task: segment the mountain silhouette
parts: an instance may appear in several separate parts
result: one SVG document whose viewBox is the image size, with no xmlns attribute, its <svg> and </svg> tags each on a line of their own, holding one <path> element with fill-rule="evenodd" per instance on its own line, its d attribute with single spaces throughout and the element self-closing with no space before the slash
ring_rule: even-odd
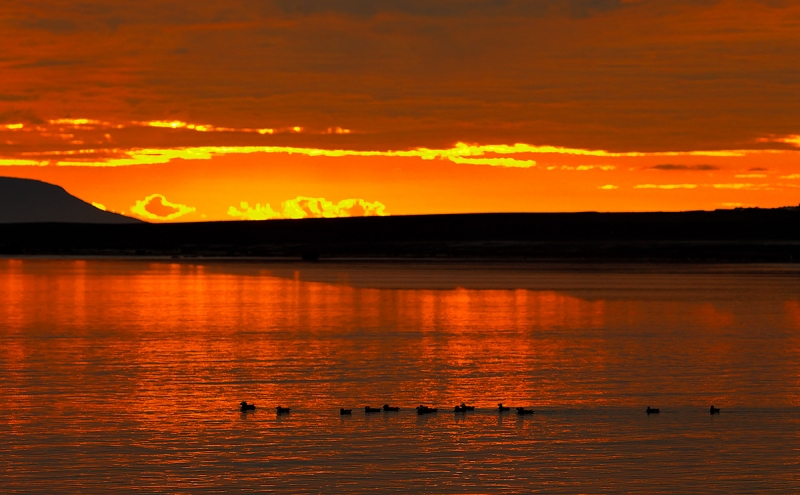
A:
<svg viewBox="0 0 800 495">
<path fill-rule="evenodd" d="M 82 223 L 105 224 L 120 224 L 143 223 L 139 220 L 114 213 L 103 211 L 71 195 L 59 186 L 36 180 L 4 177 L 0 177 L 0 223 Z"/>
</svg>

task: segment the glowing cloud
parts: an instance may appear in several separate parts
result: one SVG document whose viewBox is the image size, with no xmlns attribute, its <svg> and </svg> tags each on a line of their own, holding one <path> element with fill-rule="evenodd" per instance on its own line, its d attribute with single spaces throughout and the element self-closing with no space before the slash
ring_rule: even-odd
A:
<svg viewBox="0 0 800 495">
<path fill-rule="evenodd" d="M 43 166 L 49 163 L 46 161 L 24 160 L 17 159 L 0 159 L 0 166 Z"/>
<path fill-rule="evenodd" d="M 196 211 L 196 208 L 180 204 L 170 203 L 162 194 L 152 194 L 143 200 L 139 200 L 129 209 L 135 214 L 146 219 L 163 221 L 168 220 L 172 220 Z"/>
<path fill-rule="evenodd" d="M 327 134 L 350 134 L 352 131 L 349 129 L 347 129 L 339 127 L 331 128 L 329 127 L 327 130 Z"/>
<path fill-rule="evenodd" d="M 529 168 L 537 166 L 535 160 L 520 160 L 512 158 L 475 158 L 450 156 L 448 159 L 453 162 L 458 164 L 479 165 L 484 165 L 514 168 Z"/>
<path fill-rule="evenodd" d="M 767 185 L 757 185 L 746 183 L 748 184 L 742 183 L 732 183 L 730 184 L 713 184 L 713 188 L 718 189 L 733 189 L 737 190 L 742 189 L 749 189 L 761 187 L 765 187 Z"/>
<path fill-rule="evenodd" d="M 74 126 L 97 125 L 102 124 L 100 121 L 91 119 L 73 119 L 66 118 L 62 119 L 54 119 L 49 121 L 50 124 L 57 125 L 70 125 Z"/>
<path fill-rule="evenodd" d="M 252 207 L 246 202 L 240 202 L 240 210 L 232 205 L 228 210 L 229 216 L 246 220 L 289 219 L 318 218 L 356 217 L 369 216 L 388 216 L 385 210 L 385 205 L 379 202 L 368 202 L 362 199 L 345 199 L 335 204 L 323 198 L 317 198 L 298 196 L 297 198 L 283 202 L 281 213 L 277 212 L 268 204 Z"/>
<path fill-rule="evenodd" d="M 104 204 L 93 202 L 91 204 L 95 207 L 103 211 L 107 211 L 107 209 Z"/>
<path fill-rule="evenodd" d="M 608 184 L 609 185 L 605 185 L 598 187 L 598 188 L 602 190 L 614 190 L 619 189 L 619 186 Z"/>
<path fill-rule="evenodd" d="M 263 135 L 281 133 L 307 133 L 306 128 L 298 126 L 288 127 L 282 129 L 266 128 L 247 128 L 225 127 L 208 124 L 197 124 L 175 120 L 134 121 L 118 124 L 114 124 L 94 119 L 81 118 L 77 119 L 67 118 L 61 118 L 48 120 L 49 125 L 80 127 L 93 126 L 121 129 L 128 127 L 149 127 L 167 129 L 186 129 L 201 132 L 246 133 L 257 133 Z M 339 127 L 330 127 L 326 129 L 309 132 L 311 134 L 350 134 L 352 130 Z M 0 125 L 9 129 L 22 129 L 23 124 Z M 37 130 L 46 131 L 45 127 L 37 126 Z"/>
<path fill-rule="evenodd" d="M 175 129 L 180 128 L 187 127 L 188 123 L 177 121 L 152 121 L 147 123 L 148 126 L 154 127 L 171 128 Z"/>
<path fill-rule="evenodd" d="M 641 184 L 633 187 L 636 189 L 661 189 L 665 190 L 686 189 L 694 189 L 699 186 L 696 184 Z"/>
<path fill-rule="evenodd" d="M 520 143 L 513 145 L 472 145 L 460 142 L 452 148 L 446 149 L 417 148 L 410 150 L 370 151 L 339 149 L 305 148 L 280 146 L 210 146 L 157 149 L 140 148 L 130 149 L 93 149 L 46 152 L 52 155 L 94 155 L 94 159 L 82 161 L 58 161 L 59 166 L 125 166 L 166 163 L 174 159 L 196 160 L 201 159 L 210 159 L 214 156 L 233 154 L 274 153 L 296 154 L 310 156 L 341 157 L 355 156 L 362 157 L 416 157 L 425 160 L 445 159 L 458 163 L 507 167 L 528 168 L 535 165 L 536 161 L 505 158 L 486 157 L 487 154 L 501 155 L 516 154 L 556 154 L 576 156 L 611 157 L 711 156 L 742 157 L 749 154 L 768 153 L 772 151 L 746 151 L 742 150 L 728 151 L 652 152 L 613 152 L 549 146 L 538 146 Z M 159 122 L 146 123 L 147 125 L 170 128 L 194 127 L 196 131 L 198 126 L 181 122 Z M 200 126 L 207 131 L 276 132 L 271 129 L 230 129 Z M 577 170 L 590 170 L 594 167 L 609 171 L 610 166 L 579 166 Z M 297 132 L 302 132 L 303 128 L 297 127 Z"/>
<path fill-rule="evenodd" d="M 617 166 L 609 165 L 589 165 L 569 166 L 565 165 L 561 167 L 551 166 L 546 169 L 550 170 L 554 170 L 560 168 L 560 170 L 571 171 L 586 171 L 597 170 L 608 171 L 615 170 Z"/>
<path fill-rule="evenodd" d="M 777 142 L 781 142 L 794 145 L 794 146 L 799 147 L 800 147 L 800 135 L 790 135 L 776 140 Z"/>
<path fill-rule="evenodd" d="M 240 204 L 241 211 L 232 205 L 228 210 L 228 215 L 234 217 L 246 220 L 266 220 L 284 218 L 281 214 L 273 210 L 269 204 L 266 204 L 262 207 L 259 202 L 254 208 L 249 206 L 248 202 L 242 201 Z"/>
</svg>

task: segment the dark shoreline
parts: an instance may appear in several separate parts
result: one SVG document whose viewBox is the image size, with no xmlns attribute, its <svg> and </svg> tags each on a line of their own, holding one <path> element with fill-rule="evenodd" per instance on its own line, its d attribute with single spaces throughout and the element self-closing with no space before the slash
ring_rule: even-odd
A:
<svg viewBox="0 0 800 495">
<path fill-rule="evenodd" d="M 0 225 L 0 255 L 141 257 L 148 256 L 195 258 L 356 259 L 452 259 L 591 262 L 788 263 L 800 261 L 800 212 L 792 208 L 775 209 L 743 209 L 708 212 L 656 213 L 578 213 L 446 215 L 165 224 L 134 224 L 130 225 L 42 223 Z"/>
</svg>

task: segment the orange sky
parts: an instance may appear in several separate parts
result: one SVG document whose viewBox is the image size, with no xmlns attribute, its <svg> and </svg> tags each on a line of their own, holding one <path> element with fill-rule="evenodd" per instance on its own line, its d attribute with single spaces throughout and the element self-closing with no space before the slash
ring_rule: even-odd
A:
<svg viewBox="0 0 800 495">
<path fill-rule="evenodd" d="M 391 0 L 384 2 L 341 0 L 38 2 L 9 1 L 0 6 L 4 50 L 0 58 L 0 174 L 55 182 L 82 199 L 125 214 L 156 221 L 185 221 L 283 217 L 505 211 L 636 211 L 796 205 L 800 202 L 800 3 L 779 1 L 587 0 Z"/>
</svg>

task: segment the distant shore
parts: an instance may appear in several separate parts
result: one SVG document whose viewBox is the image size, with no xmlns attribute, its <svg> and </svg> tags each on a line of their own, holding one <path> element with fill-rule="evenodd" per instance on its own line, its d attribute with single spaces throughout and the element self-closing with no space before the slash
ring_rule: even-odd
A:
<svg viewBox="0 0 800 495">
<path fill-rule="evenodd" d="M 777 209 L 743 209 L 708 212 L 656 213 L 577 213 L 440 215 L 167 224 L 136 224 L 128 225 L 49 223 L 0 224 L 0 255 L 141 257 L 158 256 L 181 258 L 260 258 L 317 260 L 322 259 L 449 259 L 617 262 L 788 263 L 800 261 L 800 212 L 792 208 Z"/>
</svg>

